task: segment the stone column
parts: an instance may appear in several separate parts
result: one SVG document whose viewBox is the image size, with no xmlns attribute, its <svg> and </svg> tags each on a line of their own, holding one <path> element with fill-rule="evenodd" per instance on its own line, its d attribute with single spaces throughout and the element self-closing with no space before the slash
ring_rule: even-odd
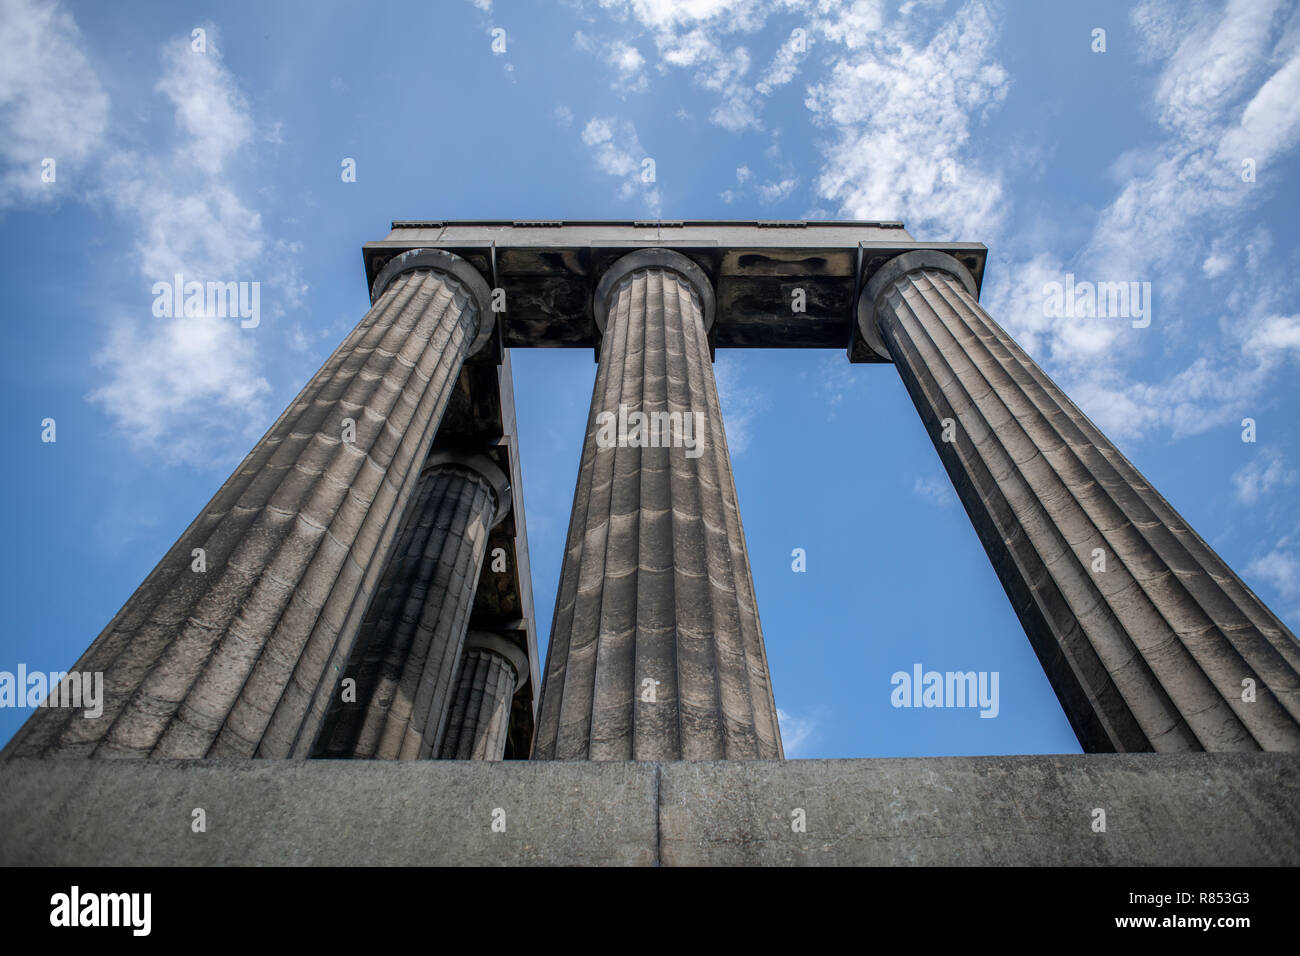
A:
<svg viewBox="0 0 1300 956">
<path fill-rule="evenodd" d="M 648 249 L 623 256 L 600 280 L 593 305 L 603 340 L 559 587 L 534 747 L 536 759 L 665 760 L 782 757 L 780 736 L 707 339 L 715 302 L 709 280 L 690 259 L 668 250 Z"/>
<path fill-rule="evenodd" d="M 908 252 L 892 260 L 870 279 L 859 303 L 859 325 L 865 339 L 893 360 L 1085 751 L 1300 750 L 1300 643 L 1105 437 L 976 302 L 974 282 L 964 267 L 944 253 Z M 1254 700 L 1242 700 L 1245 681 L 1253 682 Z"/>
<path fill-rule="evenodd" d="M 331 662 L 345 659 L 442 416 L 464 360 L 488 341 L 492 328 L 488 285 L 467 262 L 441 250 L 414 250 L 392 260 L 375 281 L 370 311 L 286 410 L 74 667 L 77 671 L 104 672 L 105 707 L 99 719 L 84 719 L 80 711 L 37 711 L 6 748 L 5 755 L 125 757 L 284 756 L 300 754 L 313 700 L 333 689 Z"/>
<path fill-rule="evenodd" d="M 366 615 L 343 679 L 355 680 L 355 702 L 344 702 L 341 680 L 335 678 L 336 693 L 316 752 L 317 756 L 392 759 L 424 759 L 438 754 L 451 708 L 453 682 L 462 651 L 491 528 L 503 518 L 510 506 L 508 482 L 502 471 L 484 455 L 436 451 L 426 465 L 415 500 L 404 519 L 397 544 Z"/>
<path fill-rule="evenodd" d="M 472 632 L 466 640 L 446 733 L 442 741 L 440 756 L 444 759 L 471 760 L 502 760 L 506 747 L 513 699 L 516 692 L 527 681 L 529 674 L 527 655 L 520 647 L 500 636 L 484 632 Z"/>
</svg>

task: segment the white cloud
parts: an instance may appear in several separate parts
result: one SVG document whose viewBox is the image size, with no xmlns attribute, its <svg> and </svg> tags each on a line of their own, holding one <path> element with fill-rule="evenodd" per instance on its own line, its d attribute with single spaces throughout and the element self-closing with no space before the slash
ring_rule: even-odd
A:
<svg viewBox="0 0 1300 956">
<path fill-rule="evenodd" d="M 164 71 L 155 89 L 166 96 L 174 107 L 176 125 L 183 134 L 176 147 L 185 153 L 181 160 L 211 175 L 220 174 L 229 158 L 243 148 L 253 136 L 253 126 L 245 99 L 221 61 L 220 53 L 211 44 L 205 53 L 194 52 L 187 41 L 177 40 L 163 46 Z"/>
<path fill-rule="evenodd" d="M 1229 273 L 1236 261 L 1236 250 L 1233 244 L 1221 237 L 1212 242 L 1211 249 L 1202 262 L 1201 271 L 1208 279 L 1217 279 Z"/>
<path fill-rule="evenodd" d="M 745 190 L 742 188 L 752 177 L 752 171 L 746 166 L 742 165 L 736 169 L 736 186 L 723 191 L 720 196 L 726 204 L 732 204 L 742 197 Z"/>
<path fill-rule="evenodd" d="M 707 89 L 717 93 L 720 101 L 710 115 L 711 122 L 735 133 L 748 128 L 761 129 L 761 124 L 758 117 L 759 99 L 754 89 L 747 85 L 745 78 L 750 68 L 750 58 L 746 48 L 738 47 L 728 52 L 723 52 L 712 49 L 707 59 L 695 75 L 696 80 Z"/>
<path fill-rule="evenodd" d="M 776 181 L 766 181 L 755 186 L 760 202 L 766 205 L 772 205 L 789 197 L 797 186 L 799 181 L 797 177 L 791 175 Z M 723 191 L 720 195 L 725 203 L 732 204 L 740 200 L 750 193 L 754 175 L 748 166 L 742 165 L 736 169 L 736 185 Z"/>
<path fill-rule="evenodd" d="M 69 14 L 42 0 L 0 0 L 0 131 L 0 208 L 16 202 L 36 202 L 55 198 L 69 183 L 77 183 L 86 160 L 100 148 L 107 128 L 110 102 L 82 49 L 80 32 Z M 42 160 L 55 159 L 55 183 L 42 182 Z"/>
<path fill-rule="evenodd" d="M 939 19 L 933 35 L 924 35 L 925 17 L 884 21 L 877 3 L 835 8 L 835 16 L 815 21 L 815 26 L 838 49 L 827 78 L 809 88 L 807 103 L 815 122 L 832 131 L 817 189 L 822 197 L 838 204 L 845 217 L 864 219 L 902 219 L 912 235 L 927 239 L 967 239 L 995 232 L 1002 217 L 1003 189 L 1000 174 L 982 169 L 968 154 L 972 124 L 1007 95 L 1009 76 L 993 56 L 997 30 L 985 5 L 974 1 Z"/>
<path fill-rule="evenodd" d="M 593 117 L 585 126 L 581 135 L 583 143 L 590 148 L 597 165 L 602 172 L 621 180 L 619 196 L 622 200 L 639 196 L 649 216 L 659 217 L 661 209 L 661 197 L 654 181 L 647 181 L 648 172 L 652 167 L 646 165 L 647 155 L 639 141 L 634 124 L 628 120 L 619 121 L 611 117 Z"/>
<path fill-rule="evenodd" d="M 1256 402 L 1284 361 L 1300 354 L 1300 318 L 1277 310 L 1292 299 L 1287 271 L 1264 268 L 1273 241 L 1254 211 L 1277 192 L 1264 175 L 1255 183 L 1242 181 L 1242 159 L 1253 158 L 1259 172 L 1300 141 L 1300 14 L 1278 2 L 1230 2 L 1222 7 L 1188 7 L 1150 0 L 1132 14 L 1144 56 L 1161 64 L 1150 109 L 1166 136 L 1163 141 L 1121 155 L 1112 166 L 1118 189 L 1070 266 L 1080 279 L 1095 281 L 1151 281 L 1154 299 L 1151 330 L 1130 330 L 1123 321 L 1044 318 L 1040 285 L 1064 273 L 1061 261 L 1048 254 L 998 270 L 984 297 L 988 308 L 1028 352 L 1044 364 L 1064 389 L 1113 438 L 1139 438 L 1159 428 L 1179 437 L 1238 420 Z M 1188 365 L 1175 375 L 1144 382 L 1130 371 L 1142 356 L 1159 347 L 1166 362 L 1184 353 Z M 1213 283 L 1212 300 L 1223 304 L 1222 314 L 1201 316 L 1184 301 L 1194 296 L 1203 310 L 1206 283 Z"/>
<path fill-rule="evenodd" d="M 1247 463 L 1231 477 L 1237 499 L 1244 504 L 1253 505 L 1278 486 L 1295 484 L 1297 477 L 1296 473 L 1286 467 L 1283 457 L 1278 453 L 1263 453 L 1260 458 Z"/>
<path fill-rule="evenodd" d="M 1129 378 L 1119 369 L 1101 366 L 1067 379 L 1066 391 L 1109 438 L 1139 439 L 1157 429 L 1177 438 L 1193 435 L 1239 420 L 1259 392 L 1270 371 L 1268 363 L 1239 369 L 1230 374 L 1216 361 L 1201 356 L 1186 368 L 1162 381 L 1151 383 Z"/>
<path fill-rule="evenodd" d="M 765 4 L 759 0 L 600 0 L 600 6 L 629 14 L 648 27 L 659 30 L 668 30 L 685 25 L 711 21 L 719 22 L 727 20 L 752 27 L 756 20 L 760 24 Z"/>
<path fill-rule="evenodd" d="M 1250 564 L 1247 572 L 1262 577 L 1286 597 L 1293 597 L 1300 594 L 1300 562 L 1295 555 L 1275 550 Z"/>
<path fill-rule="evenodd" d="M 579 30 L 574 33 L 573 42 L 575 48 L 596 56 L 613 70 L 614 78 L 612 85 L 613 90 L 621 95 L 631 92 L 643 92 L 648 89 L 649 81 L 643 70 L 646 60 L 637 47 L 623 39 L 617 38 L 607 42 Z"/>
<path fill-rule="evenodd" d="M 819 728 L 819 723 L 816 718 L 798 716 L 778 708 L 777 713 L 784 753 L 787 758 L 797 758 L 803 754 Z"/>
<path fill-rule="evenodd" d="M 1116 170 L 1124 179 L 1119 195 L 1103 212 L 1086 255 L 1104 272 L 1175 272 L 1180 280 L 1190 253 L 1213 234 L 1220 256 L 1210 256 L 1208 274 L 1221 268 L 1222 249 L 1231 248 L 1237 213 L 1262 203 L 1265 190 L 1241 179 L 1242 161 L 1251 158 L 1259 171 L 1300 142 L 1300 51 L 1285 37 L 1274 39 L 1275 27 L 1285 7 L 1277 1 L 1234 0 L 1221 9 L 1206 8 L 1182 9 L 1175 27 L 1161 3 L 1140 5 L 1133 20 L 1153 47 L 1170 51 L 1156 82 L 1153 114 L 1169 137 L 1156 147 L 1124 157 Z M 1203 254 L 1192 261 L 1207 261 Z"/>
<path fill-rule="evenodd" d="M 244 178 L 233 169 L 242 150 L 255 140 L 255 124 L 235 80 L 222 61 L 214 27 L 208 25 L 206 53 L 192 52 L 187 34 L 167 42 L 162 49 L 162 74 L 155 87 L 170 106 L 176 125 L 171 147 L 146 154 L 119 151 L 104 159 L 101 192 L 134 232 L 134 259 L 145 290 L 180 273 L 186 281 L 257 282 L 261 287 L 261 325 L 245 330 L 238 320 L 213 316 L 164 318 L 152 315 L 152 292 L 116 315 L 106 343 L 93 358 L 106 377 L 87 397 L 102 407 L 130 441 L 162 459 L 176 462 L 217 460 L 232 453 L 266 426 L 271 388 L 263 370 L 265 337 L 277 335 L 273 320 L 301 305 L 307 289 L 297 274 L 297 245 L 270 237 L 259 214 L 239 192 Z M 289 328 L 282 333 L 291 350 L 299 337 Z"/>
<path fill-rule="evenodd" d="M 571 109 L 567 106 L 563 105 L 559 105 L 555 107 L 552 115 L 558 125 L 565 128 L 571 127 L 574 120 L 574 116 Z"/>
<path fill-rule="evenodd" d="M 792 193 L 797 184 L 797 178 L 788 178 L 777 182 L 766 182 L 758 187 L 759 196 L 764 204 L 773 204 L 785 199 Z"/>
<path fill-rule="evenodd" d="M 608 56 L 611 63 L 624 73 L 633 73 L 638 72 L 645 62 L 643 57 L 635 47 L 625 43 L 617 42 L 608 50 Z"/>
<path fill-rule="evenodd" d="M 1287 602 L 1300 601 L 1300 555 L 1291 538 L 1284 537 L 1266 554 L 1250 563 L 1245 570 L 1245 577 L 1263 581 L 1272 589 L 1280 600 Z M 1300 607 L 1293 607 L 1284 612 L 1289 619 L 1300 617 Z"/>
<path fill-rule="evenodd" d="M 761 128 L 761 98 L 749 77 L 751 58 L 745 46 L 728 43 L 733 36 L 751 34 L 762 28 L 773 12 L 807 7 L 804 0 L 615 0 L 600 0 L 600 6 L 610 12 L 616 20 L 634 23 L 652 36 L 661 69 L 688 69 L 694 83 L 717 96 L 716 104 L 709 112 L 711 122 L 733 132 Z M 766 92 L 793 77 L 794 65 L 780 52 L 757 85 Z M 615 41 L 604 58 L 615 63 L 623 56 L 622 41 Z M 590 41 L 586 48 L 596 52 L 597 45 Z"/>
<path fill-rule="evenodd" d="M 1253 328 L 1246 341 L 1246 350 L 1257 353 L 1281 353 L 1293 350 L 1300 355 L 1300 314 L 1288 316 L 1270 316 Z"/>
<path fill-rule="evenodd" d="M 605 52 L 605 59 L 616 71 L 618 78 L 616 88 L 622 92 L 644 92 L 648 87 L 648 77 L 641 71 L 646 61 L 635 46 L 622 41 L 614 41 Z"/>
<path fill-rule="evenodd" d="M 86 397 L 103 408 L 128 439 L 165 461 L 216 460 L 232 453 L 266 425 L 269 384 L 263 373 L 259 343 L 270 331 L 241 328 L 239 319 L 208 316 L 165 318 L 153 316 L 154 282 L 172 282 L 178 272 L 188 281 L 257 282 L 262 288 L 260 319 L 299 305 L 306 290 L 296 273 L 297 246 L 269 237 L 257 212 L 242 198 L 230 165 L 256 134 L 246 99 L 223 64 L 212 25 L 208 23 L 206 53 L 192 50 L 188 31 L 162 46 L 162 71 L 154 89 L 174 119 L 173 135 L 147 153 L 123 151 L 107 139 L 108 100 L 81 46 L 81 36 L 71 16 L 34 0 L 0 0 L 0 125 L 0 152 L 6 164 L 0 202 L 41 201 L 18 169 L 43 154 L 56 158 L 60 182 L 80 165 L 95 175 L 81 178 L 80 198 L 104 200 L 124 221 L 133 239 L 128 248 L 142 281 L 140 295 L 132 304 L 112 308 L 107 340 L 91 359 L 105 375 Z M 279 137 L 274 124 L 266 135 Z"/>
<path fill-rule="evenodd" d="M 806 55 L 806 51 L 798 50 L 792 38 L 788 38 L 781 45 L 755 88 L 761 95 L 768 96 L 776 89 L 789 83 L 797 74 L 800 60 Z M 805 32 L 805 45 L 811 45 L 812 39 L 807 37 Z"/>
<path fill-rule="evenodd" d="M 265 425 L 270 384 L 258 371 L 260 365 L 254 336 L 240 327 L 238 322 L 208 316 L 158 321 L 153 326 L 123 315 L 114 325 L 108 344 L 95 356 L 95 363 L 107 370 L 107 381 L 87 397 L 105 407 L 127 438 L 174 461 L 206 461 L 218 458 L 210 444 L 212 433 L 226 434 L 234 422 L 242 439 Z"/>
<path fill-rule="evenodd" d="M 956 503 L 957 499 L 949 481 L 946 476 L 932 476 L 924 478 L 916 477 L 911 493 L 933 504 L 943 507 Z"/>
</svg>

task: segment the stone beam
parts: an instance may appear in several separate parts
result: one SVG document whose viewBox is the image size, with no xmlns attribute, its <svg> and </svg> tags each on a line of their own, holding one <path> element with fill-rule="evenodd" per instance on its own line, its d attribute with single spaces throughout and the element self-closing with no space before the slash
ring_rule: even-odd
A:
<svg viewBox="0 0 1300 956">
<path fill-rule="evenodd" d="M 771 348 L 845 348 L 854 339 L 854 314 L 860 275 L 887 259 L 913 248 L 943 248 L 959 258 L 980 279 L 987 251 L 980 243 L 915 243 L 898 222 L 740 221 L 510 221 L 395 221 L 388 237 L 363 247 L 367 276 L 376 276 L 390 257 L 414 247 L 443 248 L 463 257 L 505 292 L 505 311 L 499 315 L 505 347 L 594 347 L 599 341 L 592 304 L 595 285 L 615 260 L 640 248 L 673 250 L 690 259 L 708 278 L 715 291 L 716 314 L 709 340 L 714 347 Z M 859 347 L 852 351 L 854 361 L 880 362 L 880 356 Z"/>
</svg>

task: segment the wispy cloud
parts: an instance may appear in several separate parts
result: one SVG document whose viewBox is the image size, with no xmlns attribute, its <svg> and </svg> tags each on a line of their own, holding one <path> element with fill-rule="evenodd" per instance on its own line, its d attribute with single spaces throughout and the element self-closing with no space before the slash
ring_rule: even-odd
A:
<svg viewBox="0 0 1300 956">
<path fill-rule="evenodd" d="M 648 215 L 658 217 L 661 211 L 661 198 L 657 183 L 657 166 L 640 144 L 634 124 L 630 121 L 606 117 L 593 117 L 585 126 L 581 135 L 582 141 L 591 151 L 597 166 L 601 171 L 620 180 L 619 199 L 639 197 Z"/>
<path fill-rule="evenodd" d="M 1261 457 L 1246 464 L 1231 477 L 1237 500 L 1244 504 L 1251 505 L 1256 503 L 1264 496 L 1281 486 L 1295 484 L 1297 477 L 1296 472 L 1287 467 L 1281 453 L 1261 453 Z"/>
<path fill-rule="evenodd" d="M 1179 438 L 1233 422 L 1253 409 L 1285 363 L 1300 354 L 1300 317 L 1288 311 L 1296 283 L 1270 259 L 1271 240 L 1256 211 L 1285 184 L 1268 185 L 1266 171 L 1300 142 L 1300 10 L 1278 2 L 1238 2 L 1193 8 L 1152 0 L 1137 7 L 1132 18 L 1147 58 L 1160 65 L 1149 109 L 1164 139 L 1118 156 L 1112 169 L 1118 188 L 1069 268 L 1094 281 L 1151 281 L 1155 297 L 1151 330 L 1132 329 L 1123 320 L 1046 318 L 1043 312 L 1044 282 L 1062 280 L 1066 265 L 1053 251 L 1007 267 L 984 296 L 990 310 L 1107 433 L 1116 438 L 1141 438 L 1159 429 Z M 1175 361 L 1185 354 L 1186 367 L 1162 377 L 1136 372 L 1141 360 L 1156 348 Z M 1207 295 L 1224 306 L 1223 315 L 1205 314 Z M 1257 181 L 1245 174 L 1247 160 Z"/>
<path fill-rule="evenodd" d="M 1254 160 L 1257 178 L 1280 154 L 1292 150 L 1300 138 L 1300 54 L 1294 30 L 1282 31 L 1283 14 L 1296 15 L 1290 3 L 1233 0 L 1220 9 L 1201 7 L 1190 10 L 1160 0 L 1139 5 L 1133 19 L 1153 48 L 1170 51 L 1156 82 L 1151 112 L 1167 137 L 1157 146 L 1124 154 L 1115 165 L 1123 184 L 1118 195 L 1102 213 L 1085 256 L 1105 271 L 1145 271 L 1155 266 L 1174 267 L 1180 280 L 1195 277 L 1194 270 L 1185 268 L 1189 243 L 1208 245 L 1213 234 L 1223 250 L 1224 228 L 1241 227 L 1232 214 L 1261 204 L 1264 190 L 1242 180 L 1243 160 Z M 1217 229 L 1188 230 L 1190 221 L 1204 222 L 1210 216 Z"/>
<path fill-rule="evenodd" d="M 624 31 L 630 26 L 650 39 L 659 72 L 678 70 L 687 71 L 695 84 L 714 96 L 709 118 L 712 123 L 733 132 L 762 128 L 763 94 L 793 79 L 798 59 L 791 44 L 784 43 L 774 52 L 772 62 L 757 81 L 753 78 L 751 52 L 738 40 L 758 32 L 775 12 L 800 10 L 812 6 L 805 0 L 692 0 L 688 3 L 665 0 L 600 0 L 600 5 Z M 648 76 L 640 72 L 645 58 L 640 48 L 632 58 L 620 40 L 597 40 L 587 36 L 583 46 L 615 69 L 615 89 L 624 85 L 634 63 L 638 85 Z"/>
<path fill-rule="evenodd" d="M 598 39 L 582 31 L 574 33 L 574 46 L 579 50 L 598 56 L 613 72 L 612 90 L 621 95 L 644 92 L 649 88 L 649 79 L 644 70 L 646 60 L 636 45 L 620 38 L 607 41 Z"/>
<path fill-rule="evenodd" d="M 946 476 L 930 476 L 926 477 L 917 477 L 913 483 L 912 494 L 940 507 L 945 507 L 956 503 L 957 499 L 950 482 Z"/>
<path fill-rule="evenodd" d="M 789 198 L 799 184 L 799 179 L 792 175 L 777 181 L 770 180 L 755 184 L 752 170 L 747 166 L 742 165 L 736 169 L 736 183 L 724 191 L 719 195 L 726 204 L 739 203 L 755 193 L 760 204 L 770 206 Z"/>
<path fill-rule="evenodd" d="M 791 37 L 781 44 L 763 75 L 755 87 L 756 91 L 765 96 L 770 95 L 778 88 L 790 83 L 798 73 L 800 63 L 806 55 L 808 47 L 814 42 L 812 38 L 807 36 L 807 31 L 798 27 L 798 35 L 792 33 Z"/>
<path fill-rule="evenodd" d="M 90 393 L 91 400 L 102 405 L 133 444 L 144 446 L 169 461 L 203 462 L 219 457 L 225 448 L 213 449 L 213 437 L 227 435 L 232 421 L 246 424 L 251 431 L 265 426 L 270 384 L 260 372 L 261 362 L 254 338 L 229 319 L 201 316 L 159 321 L 154 328 L 125 314 L 113 326 L 108 343 L 95 355 L 95 363 L 106 371 L 106 382 Z M 248 439 L 249 432 L 241 429 L 232 438 Z"/>
<path fill-rule="evenodd" d="M 134 232 L 134 260 L 145 289 L 181 274 L 187 282 L 256 282 L 263 286 L 268 323 L 252 330 L 215 315 L 164 317 L 153 316 L 149 296 L 116 309 L 107 342 L 93 357 L 105 378 L 87 397 L 105 410 L 128 440 L 166 462 L 194 462 L 226 458 L 265 427 L 270 411 L 265 402 L 273 390 L 266 376 L 263 344 L 268 336 L 282 336 L 291 349 L 302 333 L 275 329 L 273 320 L 301 304 L 307 289 L 296 273 L 297 245 L 269 236 L 260 215 L 241 194 L 243 178 L 233 169 L 257 132 L 246 100 L 222 60 L 215 28 L 208 24 L 205 51 L 194 51 L 188 35 L 167 42 L 161 52 L 162 70 L 155 89 L 171 106 L 175 126 L 170 147 L 147 155 L 123 151 L 106 154 L 100 192 Z"/>
<path fill-rule="evenodd" d="M 788 198 L 796 187 L 798 180 L 792 177 L 784 179 L 778 182 L 766 182 L 758 187 L 759 197 L 764 204 L 774 204 Z"/>
<path fill-rule="evenodd" d="M 818 193 L 850 218 L 904 220 L 912 234 L 929 239 L 960 239 L 989 234 L 1002 219 L 1003 188 L 1000 174 L 977 163 L 970 146 L 973 124 L 1004 100 L 1011 81 L 993 53 L 998 32 L 992 16 L 981 2 L 963 5 L 954 15 L 938 10 L 935 17 L 917 15 L 887 20 L 881 5 L 868 3 L 836 8 L 813 24 L 834 51 L 828 77 L 808 88 L 807 104 L 815 122 L 831 132 L 818 182 Z"/>
<path fill-rule="evenodd" d="M 1252 562 L 1245 569 L 1245 577 L 1264 581 L 1281 599 L 1291 605 L 1290 609 L 1282 612 L 1287 619 L 1300 618 L 1300 550 L 1296 546 L 1294 537 L 1285 537 L 1278 540 L 1270 551 Z"/>
<path fill-rule="evenodd" d="M 0 208 L 16 203 L 48 202 L 68 193 L 84 194 L 86 161 L 99 151 L 107 130 L 110 101 L 81 46 L 81 34 L 71 15 L 42 0 L 0 0 L 0 130 Z M 53 182 L 43 181 L 43 160 L 53 159 Z"/>
<path fill-rule="evenodd" d="M 802 756 L 813 741 L 819 729 L 818 718 L 795 715 L 778 708 L 777 713 L 784 753 L 787 758 L 796 758 Z"/>
</svg>

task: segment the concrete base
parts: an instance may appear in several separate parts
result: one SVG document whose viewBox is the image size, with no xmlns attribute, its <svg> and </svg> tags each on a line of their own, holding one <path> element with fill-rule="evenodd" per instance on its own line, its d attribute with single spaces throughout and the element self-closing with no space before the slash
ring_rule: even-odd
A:
<svg viewBox="0 0 1300 956">
<path fill-rule="evenodd" d="M 0 865 L 544 864 L 693 865 L 709 864 L 1210 865 L 1300 864 L 1300 755 L 1278 754 L 1113 755 L 644 763 L 537 762 L 201 761 L 12 760 L 0 765 Z M 206 832 L 194 832 L 196 808 L 204 811 Z M 1097 808 L 1105 812 L 1105 831 L 1096 832 Z M 806 833 L 791 825 L 803 817 Z"/>
</svg>

